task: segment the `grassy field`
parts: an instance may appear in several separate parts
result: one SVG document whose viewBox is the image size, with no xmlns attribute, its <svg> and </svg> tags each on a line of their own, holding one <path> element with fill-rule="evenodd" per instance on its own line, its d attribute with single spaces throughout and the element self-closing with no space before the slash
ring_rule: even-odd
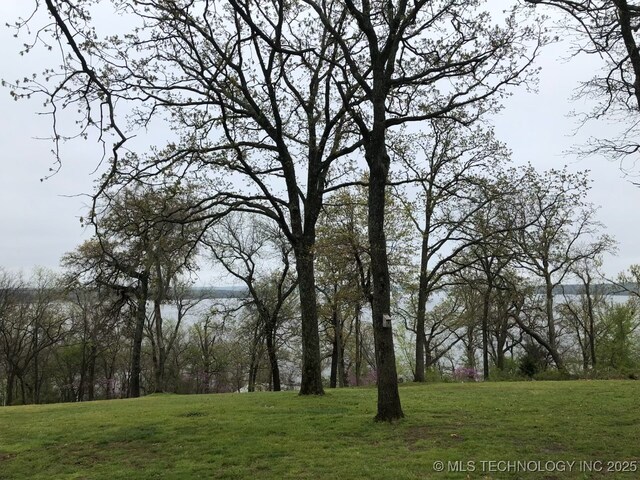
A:
<svg viewBox="0 0 640 480">
<path fill-rule="evenodd" d="M 390 425 L 373 422 L 376 393 L 374 389 L 347 389 L 330 391 L 322 398 L 303 398 L 291 392 L 192 396 L 164 395 L 117 401 L 0 408 L 0 479 L 132 479 L 269 478 L 312 479 L 537 478 L 640 478 L 640 382 L 622 381 L 547 382 L 406 385 L 400 389 L 406 420 Z"/>
</svg>

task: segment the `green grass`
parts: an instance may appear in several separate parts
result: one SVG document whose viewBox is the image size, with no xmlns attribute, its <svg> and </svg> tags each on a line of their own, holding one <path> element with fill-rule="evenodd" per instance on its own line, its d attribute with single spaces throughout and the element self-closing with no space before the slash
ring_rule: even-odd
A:
<svg viewBox="0 0 640 480">
<path fill-rule="evenodd" d="M 482 461 L 578 462 L 585 461 L 635 461 L 615 467 L 640 470 L 640 381 L 577 381 L 569 382 L 541 382 L 405 385 L 400 389 L 406 420 L 392 424 L 374 423 L 376 395 L 375 389 L 348 389 L 328 391 L 324 397 L 306 398 L 291 392 L 192 396 L 158 395 L 133 400 L 0 408 L 0 479 L 148 479 L 253 478 L 326 479 L 523 478 L 640 478 L 640 473 L 581 472 L 577 462 L 571 472 L 545 471 L 500 472 L 488 470 L 505 469 L 507 464 L 489 464 Z M 447 471 L 448 462 L 459 461 L 476 471 L 463 473 Z M 434 472 L 435 461 L 445 462 L 445 473 Z M 607 469 L 605 464 L 594 464 L 595 471 Z"/>
</svg>

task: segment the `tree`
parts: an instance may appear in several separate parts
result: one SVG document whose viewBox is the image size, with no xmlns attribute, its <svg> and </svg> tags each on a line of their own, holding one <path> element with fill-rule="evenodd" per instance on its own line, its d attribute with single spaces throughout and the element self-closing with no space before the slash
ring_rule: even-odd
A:
<svg viewBox="0 0 640 480">
<path fill-rule="evenodd" d="M 333 388 L 344 386 L 348 376 L 345 356 L 348 349 L 348 332 L 353 332 L 353 360 L 355 385 L 360 385 L 363 367 L 362 338 L 362 319 L 363 307 L 369 302 L 371 277 L 369 256 L 366 238 L 366 200 L 363 196 L 364 188 L 356 186 L 334 192 L 326 199 L 319 221 L 316 259 L 317 279 L 316 286 L 319 293 L 319 312 L 325 326 L 324 331 L 331 345 L 331 362 L 329 386 Z"/>
<path fill-rule="evenodd" d="M 123 321 L 120 317 L 120 300 L 114 292 L 107 288 L 93 288 L 89 286 L 82 285 L 77 278 L 64 279 L 66 295 L 69 299 L 69 306 L 70 334 L 66 341 L 79 349 L 79 375 L 76 392 L 68 401 L 94 400 L 97 377 L 98 362 L 112 344 L 121 341 L 114 333 L 118 332 L 118 322 Z M 69 352 L 63 352 L 62 359 L 68 364 Z M 68 376 L 75 377 L 75 371 Z M 68 382 L 67 385 L 72 385 L 76 382 Z"/>
<path fill-rule="evenodd" d="M 462 307 L 460 299 L 451 294 L 450 289 L 445 289 L 447 297 L 433 306 L 430 311 L 425 312 L 423 349 L 423 366 L 425 371 L 436 367 L 442 359 L 446 357 L 461 340 L 456 334 L 461 327 L 460 320 Z M 396 305 L 394 314 L 403 319 L 406 331 L 416 335 L 416 319 L 418 315 L 419 294 L 415 284 L 407 286 L 406 300 L 400 305 Z M 416 347 L 417 339 L 413 338 L 411 358 L 408 362 L 411 367 L 414 380 L 418 375 L 416 364 Z M 405 344 L 405 339 L 401 337 Z"/>
<path fill-rule="evenodd" d="M 407 183 L 412 187 L 417 187 L 416 198 L 410 203 L 405 202 L 405 208 L 421 238 L 415 328 L 416 337 L 415 352 L 415 373 L 414 380 L 420 382 L 425 380 L 425 355 L 429 355 L 425 324 L 427 303 L 430 296 L 446 284 L 445 278 L 462 268 L 455 260 L 470 247 L 483 240 L 483 233 L 467 228 L 471 218 L 483 209 L 491 208 L 488 204 L 492 199 L 485 190 L 483 176 L 488 176 L 508 160 L 508 153 L 505 147 L 496 141 L 491 130 L 473 129 L 457 125 L 451 119 L 433 119 L 428 123 L 429 129 L 421 135 L 410 136 L 406 143 L 419 146 L 398 152 L 403 169 L 397 175 L 399 183 Z"/>
<path fill-rule="evenodd" d="M 632 301 L 624 304 L 611 305 L 603 317 L 603 329 L 597 351 L 598 357 L 601 361 L 601 366 L 625 374 L 637 375 L 638 368 L 640 368 L 640 340 L 637 335 L 640 327 L 640 322 L 638 318 L 636 302 Z"/>
<path fill-rule="evenodd" d="M 517 230 L 514 239 L 517 250 L 517 260 L 519 267 L 531 273 L 542 281 L 546 330 L 545 336 L 535 333 L 532 326 L 519 321 L 520 326 L 550 353 L 558 369 L 564 370 L 565 366 L 560 352 L 554 305 L 554 290 L 574 269 L 579 262 L 594 258 L 613 247 L 613 240 L 605 235 L 599 235 L 600 224 L 595 220 L 595 208 L 585 200 L 589 187 L 589 180 L 585 172 L 570 174 L 565 169 L 561 171 L 551 170 L 540 175 L 529 167 L 521 193 L 522 197 L 517 202 L 517 215 L 525 228 Z"/>
<path fill-rule="evenodd" d="M 343 188 L 327 197 L 318 228 L 317 259 L 318 280 L 317 287 L 325 301 L 322 310 L 332 332 L 332 372 L 330 384 L 338 377 L 337 370 L 343 368 L 342 364 L 345 360 L 339 351 L 347 346 L 346 330 L 354 333 L 353 357 L 356 385 L 360 382 L 364 362 L 363 354 L 362 321 L 365 306 L 371 306 L 372 298 L 371 269 L 371 258 L 367 234 L 367 189 L 368 177 L 363 175 L 359 184 Z M 411 259 L 414 249 L 411 225 L 405 210 L 397 195 L 388 197 L 388 213 L 385 221 L 389 239 L 389 261 L 390 275 L 395 283 L 404 285 L 411 266 Z"/>
<path fill-rule="evenodd" d="M 524 43 L 537 37 L 530 28 L 517 25 L 515 13 L 508 17 L 503 28 L 491 23 L 488 14 L 478 12 L 478 2 L 441 1 L 434 5 L 426 0 L 414 2 L 363 1 L 359 4 L 348 0 L 341 9 L 340 4 L 315 2 L 307 0 L 341 49 L 344 60 L 342 71 L 343 92 L 356 91 L 357 102 L 350 109 L 350 114 L 358 130 L 369 171 L 368 221 L 370 250 L 372 255 L 373 315 L 378 376 L 378 420 L 391 421 L 403 416 L 397 386 L 392 328 L 390 323 L 391 291 L 384 224 L 386 187 L 388 183 L 391 161 L 388 147 L 389 131 L 403 124 L 448 116 L 468 124 L 495 106 L 494 96 L 508 85 L 526 82 L 524 71 L 529 67 L 536 49 L 528 53 Z"/>
<path fill-rule="evenodd" d="M 192 388 L 197 393 L 211 393 L 215 385 L 212 385 L 215 374 L 219 369 L 218 364 L 219 357 L 217 348 L 225 332 L 226 323 L 228 319 L 226 315 L 220 315 L 215 306 L 190 326 L 188 342 L 189 346 L 187 354 L 191 379 L 194 384 Z"/>
<path fill-rule="evenodd" d="M 5 398 L 6 404 L 12 405 L 15 401 L 18 386 L 22 403 L 41 403 L 43 387 L 45 380 L 45 366 L 51 349 L 63 340 L 67 332 L 66 319 L 60 307 L 61 290 L 56 277 L 50 272 L 43 270 L 36 270 L 28 282 L 4 272 L 0 272 L 0 351 L 7 376 L 7 384 Z"/>
<path fill-rule="evenodd" d="M 479 312 L 482 307 L 482 295 L 477 289 L 469 288 L 469 284 L 461 283 L 454 286 L 449 289 L 449 294 L 451 298 L 455 298 L 460 305 L 461 309 L 459 313 L 459 328 L 461 332 L 455 332 L 457 338 L 463 345 L 464 350 L 463 355 L 464 364 L 467 368 L 477 370 L 476 350 L 481 346 L 481 341 L 478 340 Z"/>
<path fill-rule="evenodd" d="M 492 302 L 497 304 L 496 294 L 500 291 L 506 291 L 512 289 L 508 277 L 507 271 L 514 258 L 514 253 L 507 240 L 514 226 L 504 222 L 510 220 L 503 215 L 505 204 L 497 202 L 488 205 L 468 220 L 474 224 L 473 228 L 482 240 L 469 248 L 465 254 L 468 264 L 465 269 L 460 272 L 460 276 L 468 283 L 470 287 L 477 290 L 482 299 L 482 310 L 480 314 L 481 323 L 483 379 L 488 380 L 490 372 L 489 360 L 490 350 L 490 319 Z M 498 349 L 502 354 L 504 345 L 499 345 Z M 498 340 L 504 340 L 503 336 L 499 336 Z"/>
<path fill-rule="evenodd" d="M 366 187 L 359 185 L 333 192 L 325 201 L 318 228 L 317 259 L 318 277 L 317 288 L 326 302 L 322 307 L 331 324 L 332 339 L 330 386 L 337 386 L 345 378 L 337 371 L 345 368 L 344 350 L 349 349 L 344 335 L 344 325 L 351 317 L 353 333 L 352 360 L 354 368 L 353 377 L 355 385 L 360 385 L 364 373 L 365 361 L 363 347 L 363 310 L 371 301 L 371 260 L 368 246 L 366 218 L 367 216 Z M 362 183 L 366 184 L 366 178 L 362 178 Z"/>
<path fill-rule="evenodd" d="M 80 278 L 85 285 L 94 289 L 101 287 L 110 289 L 117 295 L 118 301 L 116 305 L 119 312 L 126 308 L 133 314 L 122 317 L 133 320 L 132 347 L 130 362 L 130 382 L 128 390 L 129 395 L 133 397 L 139 397 L 141 393 L 140 382 L 142 342 L 147 311 L 147 303 L 149 299 L 149 282 L 151 265 L 143 263 L 136 252 L 130 251 L 113 240 L 109 241 L 93 238 L 78 246 L 76 250 L 65 255 L 61 262 L 64 268 L 69 272 L 70 276 Z"/>
<path fill-rule="evenodd" d="M 559 305 L 559 313 L 571 326 L 575 333 L 577 342 L 582 358 L 582 366 L 584 371 L 597 368 L 597 345 L 600 334 L 600 318 L 607 307 L 607 302 L 603 285 L 595 284 L 597 268 L 602 264 L 601 258 L 586 258 L 574 265 L 573 274 L 579 281 L 580 289 L 577 294 L 569 296 L 563 291 L 564 302 Z"/>
<path fill-rule="evenodd" d="M 18 85 L 18 95 L 43 94 L 55 117 L 62 105 L 77 105 L 84 116 L 79 122 L 82 135 L 96 126 L 102 141 L 113 139 L 109 171 L 93 197 L 96 204 L 111 184 L 137 179 L 146 182 L 204 182 L 209 188 L 209 195 L 192 206 L 196 217 L 221 215 L 217 209 L 240 210 L 261 214 L 277 222 L 294 248 L 302 315 L 303 363 L 301 394 L 322 394 L 314 265 L 315 227 L 327 186 L 328 172 L 336 160 L 356 150 L 361 142 L 351 133 L 345 106 L 353 95 L 338 91 L 333 72 L 342 63 L 341 51 L 321 23 L 313 22 L 305 5 L 278 1 L 268 9 L 253 0 L 231 1 L 227 3 L 161 1 L 143 2 L 132 0 L 111 4 L 135 26 L 128 35 L 98 38 L 90 21 L 93 2 L 47 1 L 45 5 L 53 23 L 40 30 L 39 40 L 50 34 L 54 41 L 69 44 L 60 80 L 51 87 L 37 81 Z M 115 107 L 125 110 L 133 128 L 146 128 L 165 113 L 178 138 L 136 162 L 128 162 L 120 152 L 132 134 L 120 123 Z M 62 137 L 56 129 L 54 136 L 57 143 Z"/>
<path fill-rule="evenodd" d="M 290 246 L 276 226 L 245 215 L 238 214 L 227 217 L 220 222 L 215 230 L 210 233 L 206 241 L 214 257 L 232 277 L 243 282 L 249 293 L 249 305 L 257 312 L 256 330 L 253 341 L 257 343 L 264 339 L 269 360 L 272 387 L 274 391 L 281 391 L 280 371 L 278 361 L 278 329 L 287 317 L 287 305 L 297 286 L 297 279 L 291 275 Z M 259 264 L 275 262 L 276 268 L 269 271 L 260 271 Z M 255 379 L 255 374 L 250 374 L 250 391 Z M 253 360 L 252 367 L 257 365 Z M 257 344 L 251 349 L 255 351 Z"/>
<path fill-rule="evenodd" d="M 491 23 L 488 14 L 477 12 L 478 3 L 453 0 L 390 3 L 385 1 L 354 3 L 278 2 L 267 8 L 252 0 L 231 1 L 223 8 L 209 2 L 139 1 L 114 2 L 117 8 L 140 26 L 130 35 L 99 39 L 90 23 L 91 2 L 45 1 L 54 24 L 39 30 L 38 38 L 63 38 L 69 45 L 60 82 L 49 88 L 37 81 L 22 85 L 24 94 L 44 93 L 54 108 L 60 104 L 79 106 L 84 115 L 80 128 L 110 129 L 115 136 L 108 178 L 95 195 L 99 198 L 113 177 L 145 179 L 170 172 L 178 181 L 206 177 L 213 193 L 197 207 L 199 211 L 213 205 L 262 213 L 277 221 L 294 248 L 302 311 L 303 375 L 301 394 L 322 394 L 313 261 L 316 222 L 327 188 L 328 173 L 335 160 L 362 148 L 370 171 L 369 206 L 369 238 L 372 255 L 373 312 L 379 382 L 378 420 L 393 420 L 402 416 L 397 386 L 390 315 L 390 286 L 384 229 L 385 195 L 390 163 L 387 130 L 403 123 L 447 116 L 469 123 L 495 108 L 505 87 L 527 82 L 526 71 L 541 44 L 539 28 L 519 25 L 515 13 L 506 16 L 503 27 Z M 129 170 L 119 154 L 128 136 L 117 122 L 116 104 L 133 110 L 133 124 L 146 127 L 165 113 L 176 129 L 178 140 Z M 225 179 L 237 175 L 253 188 L 240 194 L 237 188 L 225 188 Z"/>
<path fill-rule="evenodd" d="M 201 298 L 194 298 L 188 291 L 193 282 L 185 282 L 175 277 L 170 279 L 160 292 L 156 290 L 158 286 L 153 287 L 156 291 L 153 301 L 153 315 L 147 316 L 146 329 L 147 336 L 150 340 L 151 353 L 154 370 L 154 389 L 156 393 L 166 392 L 166 381 L 165 377 L 168 360 L 174 349 L 180 337 L 181 329 L 188 314 L 201 302 Z M 166 325 L 162 306 L 167 305 L 175 309 L 175 314 L 170 325 Z M 160 284 L 165 282 L 165 278 L 160 271 L 154 279 Z M 156 270 L 161 270 L 163 265 L 159 265 Z"/>
<path fill-rule="evenodd" d="M 140 365 L 145 323 L 147 319 L 147 303 L 151 301 L 153 306 L 150 322 L 150 332 L 153 336 L 156 371 L 154 388 L 162 392 L 165 358 L 171 348 L 171 337 L 166 347 L 164 341 L 163 319 L 161 305 L 180 289 L 175 285 L 182 274 L 196 268 L 192 262 L 196 252 L 197 243 L 202 233 L 202 226 L 196 222 L 184 222 L 185 206 L 189 204 L 190 189 L 178 189 L 153 190 L 139 184 L 136 188 L 122 189 L 113 196 L 96 221 L 96 236 L 65 256 L 61 262 L 70 272 L 72 278 L 81 277 L 85 283 L 96 288 L 102 286 L 120 294 L 122 308 L 134 301 L 134 323 L 130 393 L 134 397 L 140 396 Z"/>
</svg>

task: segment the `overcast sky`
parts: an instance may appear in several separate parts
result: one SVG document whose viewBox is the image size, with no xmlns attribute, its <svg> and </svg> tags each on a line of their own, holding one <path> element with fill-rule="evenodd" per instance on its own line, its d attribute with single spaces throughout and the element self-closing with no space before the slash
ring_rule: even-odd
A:
<svg viewBox="0 0 640 480">
<path fill-rule="evenodd" d="M 87 198 L 81 195 L 92 191 L 100 149 L 95 143 L 76 141 L 64 146 L 64 163 L 60 172 L 48 180 L 41 182 L 53 165 L 52 142 L 37 139 L 51 134 L 50 118 L 37 114 L 44 109 L 38 100 L 14 102 L 7 88 L 0 88 L 0 267 L 28 272 L 34 265 L 57 269 L 61 255 L 75 248 L 89 234 L 81 228 L 79 218 L 86 213 Z M 514 163 L 521 164 L 530 162 L 539 169 L 560 168 L 567 163 L 571 170 L 591 169 L 594 182 L 589 201 L 601 206 L 598 217 L 607 227 L 606 232 L 616 238 L 619 243 L 618 256 L 605 258 L 605 271 L 614 274 L 640 261 L 637 239 L 640 233 L 640 212 L 637 206 L 640 190 L 624 178 L 617 165 L 597 156 L 582 161 L 563 153 L 574 145 L 584 143 L 590 134 L 608 135 L 616 126 L 596 123 L 572 136 L 577 123 L 567 115 L 572 110 L 586 110 L 589 106 L 568 101 L 579 81 L 589 78 L 598 66 L 597 58 L 577 58 L 567 63 L 559 58 L 566 55 L 566 45 L 556 45 L 543 52 L 539 64 L 542 68 L 539 94 L 518 92 L 506 102 L 504 111 L 495 119 L 496 135 L 512 149 Z M 0 57 L 3 61 L 0 70 L 0 79 L 13 80 L 41 71 L 47 61 L 59 63 L 57 55 L 53 53 L 50 59 L 35 55 L 19 56 L 18 51 L 25 39 L 16 39 L 4 23 L 23 13 L 30 3 L 23 0 L 0 0 Z"/>
</svg>

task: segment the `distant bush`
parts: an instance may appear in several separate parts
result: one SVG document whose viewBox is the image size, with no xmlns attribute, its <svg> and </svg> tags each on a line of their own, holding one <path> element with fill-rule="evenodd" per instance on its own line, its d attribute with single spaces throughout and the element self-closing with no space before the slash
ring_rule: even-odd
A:
<svg viewBox="0 0 640 480">
<path fill-rule="evenodd" d="M 540 366 L 538 361 L 529 355 L 525 355 L 520 359 L 518 368 L 520 374 L 526 377 L 532 378 L 540 372 Z"/>
<path fill-rule="evenodd" d="M 525 353 L 518 361 L 518 369 L 520 374 L 526 377 L 532 378 L 537 374 L 546 370 L 547 363 L 546 358 L 546 354 L 540 346 L 534 343 L 527 343 L 524 345 Z"/>
</svg>

